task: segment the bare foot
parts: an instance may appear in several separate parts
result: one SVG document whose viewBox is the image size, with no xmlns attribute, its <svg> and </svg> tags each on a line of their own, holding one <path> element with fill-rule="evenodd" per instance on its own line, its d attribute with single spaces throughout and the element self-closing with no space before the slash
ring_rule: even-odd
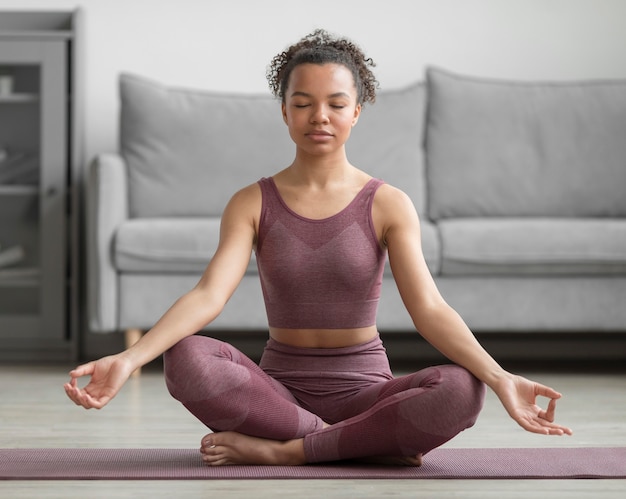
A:
<svg viewBox="0 0 626 499">
<path fill-rule="evenodd" d="M 381 456 L 360 458 L 355 461 L 362 463 L 371 464 L 378 464 L 398 466 L 409 466 L 418 467 L 422 465 L 422 456 L 423 455 L 419 454 L 415 456 Z"/>
<path fill-rule="evenodd" d="M 286 441 L 278 441 L 253 437 L 234 432 L 220 432 L 206 435 L 202 440 L 200 452 L 205 463 L 212 466 L 249 464 L 260 465 L 301 465 L 305 463 L 303 439 L 298 439 Z"/>
</svg>

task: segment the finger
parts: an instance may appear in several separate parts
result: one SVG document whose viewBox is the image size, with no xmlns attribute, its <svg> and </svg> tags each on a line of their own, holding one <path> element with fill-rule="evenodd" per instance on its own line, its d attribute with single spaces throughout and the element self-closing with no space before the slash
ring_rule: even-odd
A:
<svg viewBox="0 0 626 499">
<path fill-rule="evenodd" d="M 87 375 L 93 374 L 94 370 L 95 362 L 91 362 L 78 366 L 69 373 L 72 378 L 76 378 Z"/>
<path fill-rule="evenodd" d="M 562 397 L 562 394 L 547 386 L 535 382 L 535 395 L 546 397 L 552 399 L 558 399 Z"/>
<path fill-rule="evenodd" d="M 556 399 L 551 399 L 549 402 L 547 410 L 543 411 L 543 410 L 539 412 L 539 417 L 545 420 L 550 422 L 554 422 L 555 418 L 556 404 Z"/>
<path fill-rule="evenodd" d="M 88 392 L 72 386 L 68 383 L 66 386 L 66 392 L 71 399 L 78 405 L 83 407 L 86 409 L 100 409 L 110 401 L 110 397 L 106 396 L 95 398 L 91 396 Z"/>
<path fill-rule="evenodd" d="M 87 407 L 86 407 L 84 399 L 82 393 L 79 391 L 73 391 L 71 397 L 73 401 L 74 401 L 76 405 L 81 406 L 84 408 L 89 408 Z"/>
<path fill-rule="evenodd" d="M 111 398 L 107 396 L 104 396 L 96 398 L 92 396 L 86 392 L 82 392 L 81 397 L 82 405 L 87 409 L 100 409 L 106 405 Z"/>
<path fill-rule="evenodd" d="M 563 430 L 560 425 L 558 425 L 541 419 L 536 423 L 541 427 L 550 435 L 561 435 L 564 433 Z"/>
<path fill-rule="evenodd" d="M 77 404 L 77 405 L 81 406 L 86 409 L 88 409 L 89 408 L 86 402 L 85 395 L 84 391 L 79 389 L 80 388 L 75 388 L 73 391 L 73 399 Z"/>
<path fill-rule="evenodd" d="M 568 434 L 566 435 L 571 435 L 572 431 L 568 428 L 558 425 L 554 424 L 556 425 L 543 426 L 547 429 L 547 434 L 550 435 L 562 436 Z"/>
<path fill-rule="evenodd" d="M 558 434 L 558 431 L 551 432 L 551 428 L 539 423 L 536 421 L 523 420 L 518 424 L 527 431 L 534 433 L 545 435 L 549 435 L 553 434 L 554 435 Z"/>
<path fill-rule="evenodd" d="M 540 418 L 538 414 L 536 415 L 519 415 L 521 416 L 515 419 L 520 426 L 527 431 L 531 432 L 545 435 L 554 434 L 558 434 L 558 432 L 551 433 L 551 430 L 557 430 L 559 427 L 553 423 L 551 423 L 545 420 Z"/>
<path fill-rule="evenodd" d="M 573 433 L 571 429 L 569 428 L 555 423 L 540 419 L 538 422 L 539 424 L 548 429 L 550 435 L 572 435 Z"/>
<path fill-rule="evenodd" d="M 522 428 L 529 432 L 541 434 L 545 435 L 549 434 L 549 430 L 536 422 L 525 419 L 523 419 L 517 422 Z"/>
<path fill-rule="evenodd" d="M 565 434 L 572 435 L 572 430 L 566 427 L 553 423 L 547 421 L 543 419 L 531 419 L 523 418 L 517 421 L 524 429 L 530 432 L 546 435 L 552 435 L 561 436 Z"/>
<path fill-rule="evenodd" d="M 69 384 L 64 385 L 66 389 L 66 393 L 71 400 L 76 404 L 79 405 L 83 405 L 81 398 L 81 390 L 75 386 Z"/>
<path fill-rule="evenodd" d="M 68 383 L 64 385 L 65 391 L 68 397 L 77 405 L 81 405 L 78 401 L 75 391 L 74 387 Z"/>
</svg>

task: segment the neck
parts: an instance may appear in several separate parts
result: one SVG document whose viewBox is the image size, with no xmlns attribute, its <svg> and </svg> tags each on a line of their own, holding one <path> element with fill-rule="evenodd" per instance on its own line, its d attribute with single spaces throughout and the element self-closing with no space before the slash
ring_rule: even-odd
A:
<svg viewBox="0 0 626 499">
<path fill-rule="evenodd" d="M 334 182 L 345 180 L 348 175 L 354 171 L 354 167 L 349 163 L 344 150 L 342 153 L 329 156 L 312 156 L 302 152 L 298 152 L 293 162 L 288 169 L 294 179 L 303 183 L 323 185 Z"/>
</svg>

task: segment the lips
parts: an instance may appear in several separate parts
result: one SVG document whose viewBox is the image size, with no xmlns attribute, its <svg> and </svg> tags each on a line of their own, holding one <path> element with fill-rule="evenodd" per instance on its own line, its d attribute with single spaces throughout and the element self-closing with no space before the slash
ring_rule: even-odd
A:
<svg viewBox="0 0 626 499">
<path fill-rule="evenodd" d="M 316 130 L 309 132 L 305 135 L 312 139 L 317 140 L 326 140 L 329 138 L 333 137 L 333 134 L 327 131 L 323 130 Z"/>
</svg>

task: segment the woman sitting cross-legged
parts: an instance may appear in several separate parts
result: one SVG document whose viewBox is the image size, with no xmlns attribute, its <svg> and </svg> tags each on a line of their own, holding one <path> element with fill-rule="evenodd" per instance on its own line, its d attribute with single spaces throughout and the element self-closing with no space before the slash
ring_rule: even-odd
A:
<svg viewBox="0 0 626 499">
<path fill-rule="evenodd" d="M 270 87 L 281 100 L 282 115 L 295 146 L 294 161 L 284 169 L 240 190 L 232 197 L 222 216 L 219 246 L 198 284 L 176 302 L 141 340 L 124 352 L 76 367 L 65 387 L 68 397 L 85 408 L 100 408 L 110 402 L 134 370 L 164 353 L 166 383 L 171 394 L 212 431 L 201 439 L 201 453 L 206 464 L 300 464 L 351 459 L 362 459 L 419 466 L 423 456 L 475 423 L 484 401 L 485 385 L 494 390 L 510 416 L 528 431 L 553 435 L 571 434 L 571 430 L 554 422 L 556 401 L 561 395 L 550 388 L 505 371 L 479 344 L 462 319 L 442 298 L 426 266 L 421 247 L 419 216 L 404 192 L 373 177 L 349 163 L 344 147 L 365 103 L 373 103 L 377 83 L 370 69 L 373 64 L 353 42 L 317 30 L 274 58 L 268 72 Z M 403 301 L 419 333 L 453 363 L 394 378 L 375 322 L 383 271 L 387 256 Z M 253 250 L 256 254 L 269 325 L 269 339 L 258 365 L 228 344 L 196 333 L 217 317 L 243 277 Z M 538 395 L 550 399 L 546 410 L 535 404 Z M 91 376 L 87 385 L 80 389 L 77 378 Z"/>
</svg>

